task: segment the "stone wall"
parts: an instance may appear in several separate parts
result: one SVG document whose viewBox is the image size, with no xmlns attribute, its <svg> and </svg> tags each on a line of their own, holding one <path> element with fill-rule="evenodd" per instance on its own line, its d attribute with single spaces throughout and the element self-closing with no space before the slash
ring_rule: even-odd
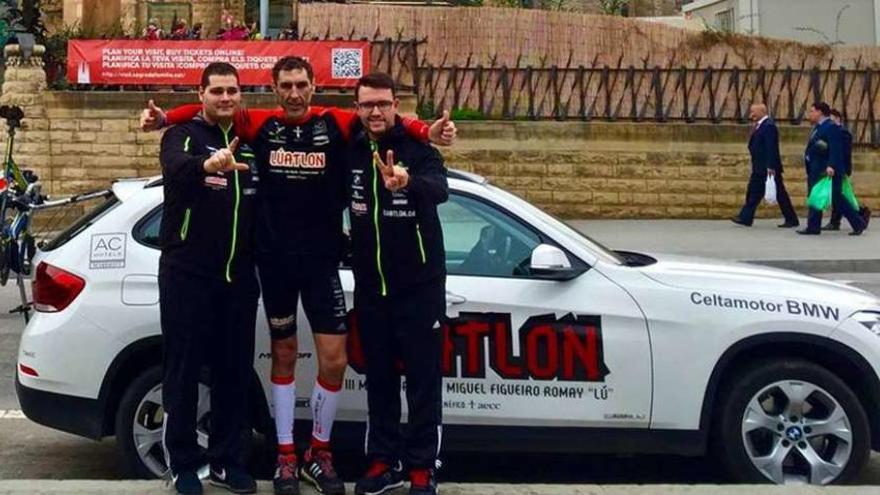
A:
<svg viewBox="0 0 880 495">
<path fill-rule="evenodd" d="M 445 153 L 447 165 L 485 175 L 493 183 L 527 199 L 548 211 L 569 218 L 727 218 L 737 213 L 743 202 L 750 169 L 747 147 L 748 127 L 734 125 L 623 123 L 533 122 L 460 122 L 460 142 Z M 794 204 L 801 216 L 806 216 L 803 147 L 809 129 L 782 125 L 781 143 L 786 183 Z M 860 148 L 854 155 L 854 184 L 860 200 L 875 211 L 880 210 L 880 151 Z M 761 217 L 781 217 L 778 207 L 762 206 L 758 212 Z"/>
<path fill-rule="evenodd" d="M 749 170 L 746 146 L 748 126 L 692 124 L 549 122 L 459 122 L 461 141 L 453 148 L 443 150 L 448 166 L 484 174 L 495 184 L 524 197 L 551 212 L 573 218 L 723 218 L 735 214 L 742 201 Z M 107 187 L 112 179 L 160 174 L 157 156 L 160 134 L 137 131 L 137 116 L 150 97 L 166 108 L 197 100 L 195 93 L 85 92 L 47 92 L 39 56 L 22 62 L 13 46 L 7 48 L 8 67 L 0 103 L 23 106 L 26 118 L 16 139 L 15 158 L 22 167 L 35 169 L 49 194 L 64 195 Z M 806 127 L 782 127 L 783 151 L 787 181 L 795 203 L 804 215 L 804 182 L 801 152 L 808 131 Z M 880 212 L 880 150 L 859 150 L 854 157 L 856 191 L 867 205 Z M 247 94 L 245 103 L 253 108 L 274 106 L 273 94 Z M 321 94 L 319 104 L 348 106 L 351 96 Z M 779 216 L 775 208 L 761 208 L 763 216 Z M 404 111 L 414 110 L 414 98 L 407 96 Z M 5 144 L 5 132 L 0 138 L 0 145 Z"/>
</svg>

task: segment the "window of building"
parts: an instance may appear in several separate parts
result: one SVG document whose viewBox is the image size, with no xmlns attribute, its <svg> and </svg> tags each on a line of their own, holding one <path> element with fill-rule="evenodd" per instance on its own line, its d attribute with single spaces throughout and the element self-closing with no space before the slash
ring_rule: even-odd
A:
<svg viewBox="0 0 880 495">
<path fill-rule="evenodd" d="M 734 31 L 735 26 L 734 23 L 734 10 L 731 8 L 719 12 L 715 14 L 715 27 L 720 30 L 730 32 Z"/>
</svg>

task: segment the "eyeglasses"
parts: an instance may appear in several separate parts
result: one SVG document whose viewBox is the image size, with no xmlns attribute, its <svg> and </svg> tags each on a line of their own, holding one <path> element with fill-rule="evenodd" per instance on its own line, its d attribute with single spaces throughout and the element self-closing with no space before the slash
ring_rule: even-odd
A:
<svg viewBox="0 0 880 495">
<path fill-rule="evenodd" d="M 386 112 L 390 110 L 393 104 L 393 101 L 383 100 L 372 102 L 360 102 L 356 103 L 356 107 L 361 111 L 368 112 L 372 112 L 374 108 L 378 108 L 382 112 Z"/>
</svg>

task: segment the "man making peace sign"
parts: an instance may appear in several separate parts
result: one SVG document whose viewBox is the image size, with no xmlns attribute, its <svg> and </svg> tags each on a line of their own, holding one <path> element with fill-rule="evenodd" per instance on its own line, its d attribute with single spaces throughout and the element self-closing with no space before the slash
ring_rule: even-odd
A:
<svg viewBox="0 0 880 495">
<path fill-rule="evenodd" d="M 432 495 L 437 492 L 433 469 L 439 452 L 441 432 L 441 321 L 445 315 L 445 253 L 437 206 L 448 199 L 448 185 L 442 156 L 433 147 L 406 134 L 396 113 L 398 104 L 393 81 L 387 74 L 374 73 L 360 79 L 355 92 L 359 123 L 353 134 L 347 181 L 353 250 L 352 265 L 355 281 L 355 311 L 367 362 L 368 402 L 369 413 L 366 451 L 371 464 L 365 476 L 356 485 L 355 494 L 380 493 L 403 484 L 402 460 L 409 470 L 410 495 Z M 404 365 L 409 429 L 405 445 L 400 442 L 400 375 L 396 367 L 398 358 Z"/>
</svg>

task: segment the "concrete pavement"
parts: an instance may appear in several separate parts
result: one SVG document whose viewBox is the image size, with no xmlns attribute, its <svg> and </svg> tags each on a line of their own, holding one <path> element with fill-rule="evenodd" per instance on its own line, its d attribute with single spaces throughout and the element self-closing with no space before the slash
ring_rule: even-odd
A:
<svg viewBox="0 0 880 495">
<path fill-rule="evenodd" d="M 442 495 L 649 495 L 738 495 L 742 494 L 757 495 L 880 495 L 880 487 L 820 487 L 794 486 L 788 487 L 737 485 L 722 486 L 712 485 L 517 485 L 491 484 L 449 484 L 441 484 Z M 0 481 L 0 494 L 52 494 L 56 493 L 77 494 L 123 494 L 134 493 L 148 495 L 166 495 L 170 492 L 163 482 L 157 481 L 61 481 L 22 480 L 18 481 Z M 272 493 L 271 483 L 260 482 L 257 493 Z M 230 493 L 209 486 L 205 493 Z M 303 484 L 303 495 L 312 495 L 317 493 Z M 399 489 L 388 494 L 403 495 L 407 491 Z"/>
<path fill-rule="evenodd" d="M 613 249 L 634 250 L 650 253 L 678 254 L 753 262 L 808 273 L 843 273 L 880 272 L 880 226 L 874 225 L 858 237 L 848 236 L 849 229 L 845 222 L 840 232 L 825 232 L 819 236 L 802 236 L 795 233 L 795 229 L 781 229 L 776 227 L 782 220 L 764 220 L 755 220 L 753 227 L 743 227 L 726 220 L 575 220 L 567 222 L 590 237 Z"/>
</svg>

